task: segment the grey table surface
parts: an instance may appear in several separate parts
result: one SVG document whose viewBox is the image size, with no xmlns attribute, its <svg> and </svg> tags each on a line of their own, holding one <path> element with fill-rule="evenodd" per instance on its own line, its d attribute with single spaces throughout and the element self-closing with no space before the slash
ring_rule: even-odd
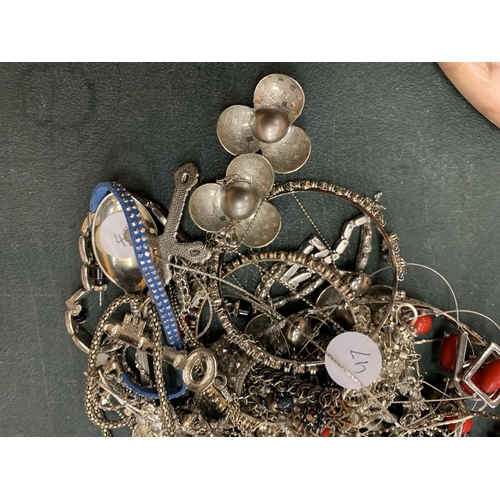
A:
<svg viewBox="0 0 500 500">
<path fill-rule="evenodd" d="M 400 235 L 402 255 L 407 261 L 427 265 L 441 272 L 452 284 L 461 308 L 481 312 L 500 323 L 498 271 L 500 236 L 496 226 L 500 210 L 500 132 L 465 101 L 434 63 L 314 63 L 18 64 L 0 64 L 0 197 L 1 203 L 0 290 L 0 436 L 98 436 L 100 431 L 87 420 L 83 404 L 85 355 L 77 349 L 64 329 L 65 300 L 80 286 L 77 240 L 92 190 L 100 181 L 113 180 L 168 207 L 173 188 L 172 174 L 183 162 L 194 161 L 201 170 L 200 182 L 222 178 L 231 157 L 219 144 L 214 128 L 220 112 L 231 104 L 251 105 L 254 85 L 268 73 L 284 73 L 296 79 L 306 91 L 306 107 L 296 123 L 307 131 L 312 141 L 312 153 L 306 165 L 287 179 L 318 179 L 332 182 L 370 197 L 382 190 L 388 227 Z M 411 295 L 444 308 L 454 308 L 445 284 L 429 272 L 412 268 L 402 287 Z M 489 340 L 500 340 L 500 334 L 491 323 L 481 317 L 467 316 L 467 322 Z M 499 425 L 478 418 L 472 435 L 499 435 Z"/>
</svg>

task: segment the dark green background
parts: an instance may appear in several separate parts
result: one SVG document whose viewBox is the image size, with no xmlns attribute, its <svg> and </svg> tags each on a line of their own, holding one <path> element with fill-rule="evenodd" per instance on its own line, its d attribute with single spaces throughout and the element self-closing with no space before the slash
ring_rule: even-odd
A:
<svg viewBox="0 0 500 500">
<path fill-rule="evenodd" d="M 1 287 L 0 316 L 0 436 L 99 436 L 98 429 L 88 422 L 83 405 L 85 357 L 74 345 L 64 328 L 65 301 L 80 285 L 77 240 L 93 187 L 100 181 L 113 180 L 168 207 L 173 188 L 172 173 L 186 160 L 198 163 L 202 182 L 222 177 L 231 157 L 219 144 L 214 128 L 221 110 L 232 104 L 252 105 L 253 87 L 265 75 L 276 72 L 289 74 L 303 86 L 306 96 L 305 110 L 296 123 L 307 131 L 312 141 L 312 154 L 305 167 L 285 180 L 312 178 L 333 182 L 370 197 L 382 190 L 388 229 L 399 233 L 403 257 L 409 262 L 423 263 L 441 272 L 453 285 L 461 308 L 482 312 L 500 323 L 498 266 L 500 195 L 500 132 L 464 100 L 434 63 L 370 64 L 296 63 L 170 64 L 0 64 L 0 236 Z M 450 295 L 442 281 L 423 269 L 412 269 L 402 287 L 414 296 L 444 308 L 453 308 Z M 500 337 L 494 326 L 479 317 L 468 317 L 468 322 L 490 341 Z M 474 435 L 498 434 L 498 427 L 483 419 L 475 419 Z"/>
</svg>

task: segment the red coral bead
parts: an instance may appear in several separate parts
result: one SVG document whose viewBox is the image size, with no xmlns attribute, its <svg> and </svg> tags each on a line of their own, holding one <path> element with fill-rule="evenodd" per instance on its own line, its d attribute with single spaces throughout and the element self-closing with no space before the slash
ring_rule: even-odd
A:
<svg viewBox="0 0 500 500">
<path fill-rule="evenodd" d="M 473 425 L 472 418 L 471 418 L 462 422 L 462 427 L 461 434 L 464 435 L 470 432 L 472 428 Z M 448 428 L 452 431 L 455 431 L 456 427 L 457 424 L 453 423 L 449 423 L 451 424 L 448 424 Z M 457 417 L 448 417 L 447 420 L 453 420 Z"/>
<path fill-rule="evenodd" d="M 321 436 L 324 437 L 329 437 L 331 434 L 329 428 L 323 428 L 321 432 Z"/>
<path fill-rule="evenodd" d="M 494 361 L 489 363 L 485 366 L 482 378 L 479 387 L 487 394 L 491 394 L 495 392 L 500 389 L 500 358 Z"/>
<path fill-rule="evenodd" d="M 426 315 L 421 315 L 423 316 L 418 316 L 413 326 L 417 331 L 418 335 L 423 335 L 429 332 L 432 326 L 433 321 L 432 316 Z"/>
<path fill-rule="evenodd" d="M 454 367 L 457 352 L 458 342 L 458 335 L 453 334 L 446 337 L 443 341 L 441 349 L 440 363 L 443 368 L 448 371 L 452 371 Z"/>
</svg>

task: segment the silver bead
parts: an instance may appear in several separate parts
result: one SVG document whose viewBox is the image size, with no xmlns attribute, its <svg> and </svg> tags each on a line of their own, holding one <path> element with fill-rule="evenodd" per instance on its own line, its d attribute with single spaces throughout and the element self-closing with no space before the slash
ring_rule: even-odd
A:
<svg viewBox="0 0 500 500">
<path fill-rule="evenodd" d="M 274 143 L 279 141 L 284 138 L 288 131 L 290 123 L 288 117 L 282 110 L 274 108 L 264 107 L 255 111 L 251 125 L 251 129 L 254 136 L 261 141 L 267 143 Z"/>
<path fill-rule="evenodd" d="M 371 278 L 366 272 L 362 271 L 354 272 L 349 279 L 349 283 L 350 287 L 354 294 L 358 297 L 362 296 L 367 293 L 370 288 L 372 284 Z"/>
<path fill-rule="evenodd" d="M 306 343 L 309 339 L 312 333 L 312 328 L 310 320 L 306 317 L 299 316 L 294 319 L 287 324 L 285 334 L 286 339 L 289 344 L 295 347 L 300 347 Z"/>
<path fill-rule="evenodd" d="M 222 210 L 229 218 L 236 220 L 243 220 L 248 218 L 256 212 L 259 202 L 259 198 L 255 188 L 249 183 L 242 180 L 227 184 L 224 188 L 221 203 Z"/>
</svg>

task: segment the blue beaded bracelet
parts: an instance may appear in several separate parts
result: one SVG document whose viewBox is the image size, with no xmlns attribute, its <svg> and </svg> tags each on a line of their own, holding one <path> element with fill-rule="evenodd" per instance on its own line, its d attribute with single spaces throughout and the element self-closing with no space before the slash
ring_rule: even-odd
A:
<svg viewBox="0 0 500 500">
<path fill-rule="evenodd" d="M 154 399 L 159 399 L 158 391 L 154 388 L 144 387 L 138 385 L 133 382 L 131 376 L 125 373 L 121 373 L 121 378 L 124 384 L 131 390 L 135 393 L 147 398 Z M 168 399 L 175 399 L 181 396 L 185 393 L 187 389 L 184 383 L 178 387 L 168 388 L 167 391 Z"/>
<path fill-rule="evenodd" d="M 119 202 L 125 216 L 130 234 L 133 248 L 141 273 L 145 280 L 150 291 L 153 302 L 160 316 L 161 321 L 167 344 L 171 347 L 182 350 L 182 342 L 174 313 L 159 272 L 154 263 L 146 232 L 146 228 L 142 220 L 137 206 L 131 194 L 117 182 L 99 183 L 93 191 L 90 202 L 90 211 L 95 212 L 104 198 L 109 192 L 113 194 Z M 123 373 L 121 377 L 125 385 L 135 393 L 147 398 L 159 399 L 157 389 L 137 386 L 127 374 Z M 184 394 L 187 389 L 184 383 L 179 387 L 167 388 L 168 399 L 174 399 Z"/>
<path fill-rule="evenodd" d="M 135 255 L 140 269 L 150 291 L 152 299 L 160 317 L 167 343 L 171 347 L 181 350 L 183 343 L 179 331 L 176 318 L 159 272 L 154 263 L 146 232 L 147 230 L 142 220 L 137 206 L 131 194 L 119 184 L 115 182 L 97 184 L 92 194 L 90 204 L 90 211 L 94 212 L 108 192 L 112 193 L 120 203 L 126 218 Z"/>
</svg>

